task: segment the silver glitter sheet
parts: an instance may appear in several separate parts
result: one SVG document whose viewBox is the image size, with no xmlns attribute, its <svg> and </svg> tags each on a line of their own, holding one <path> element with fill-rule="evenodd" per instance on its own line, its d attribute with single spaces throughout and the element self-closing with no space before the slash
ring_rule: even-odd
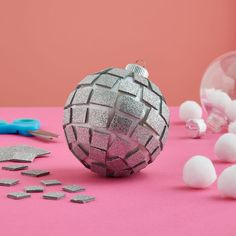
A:
<svg viewBox="0 0 236 236">
<path fill-rule="evenodd" d="M 152 134 L 148 129 L 140 125 L 138 125 L 135 129 L 131 137 L 132 139 L 132 140 L 136 141 L 144 146 L 145 146 L 145 145 L 150 138 L 151 138 Z"/>
<path fill-rule="evenodd" d="M 62 188 L 64 191 L 73 193 L 74 192 L 78 192 L 86 190 L 83 186 L 72 184 L 70 185 L 66 185 L 62 187 L 64 188 Z"/>
<path fill-rule="evenodd" d="M 90 148 L 89 157 L 90 159 L 98 163 L 105 163 L 106 156 L 106 152 L 96 148 L 92 147 Z"/>
<path fill-rule="evenodd" d="M 83 87 L 79 88 L 76 92 L 72 102 L 73 105 L 78 104 L 86 104 L 88 101 L 90 95 L 92 91 L 92 88 L 88 87 Z"/>
<path fill-rule="evenodd" d="M 33 161 L 37 156 L 37 154 L 35 153 L 19 152 L 15 152 L 17 153 L 14 153 L 12 158 L 11 161 L 18 162 L 33 162 Z"/>
<path fill-rule="evenodd" d="M 126 163 L 130 166 L 128 167 L 133 167 L 139 164 L 145 160 L 145 156 L 143 155 L 142 151 L 139 150 L 130 156 L 126 158 L 125 159 Z"/>
<path fill-rule="evenodd" d="M 32 196 L 28 193 L 24 192 L 13 192 L 6 195 L 8 196 L 6 197 L 17 200 L 31 197 Z"/>
<path fill-rule="evenodd" d="M 82 106 L 73 106 L 72 109 L 72 123 L 84 123 L 86 122 L 87 108 Z"/>
<path fill-rule="evenodd" d="M 65 129 L 65 131 L 68 143 L 71 143 L 76 141 L 76 138 L 73 130 L 73 126 L 71 125 L 67 125 Z"/>
<path fill-rule="evenodd" d="M 3 178 L 5 179 L 0 179 L 0 186 L 13 186 L 19 183 L 19 180 L 17 179 L 11 179 Z"/>
<path fill-rule="evenodd" d="M 125 77 L 129 75 L 130 73 L 131 72 L 124 69 L 118 68 L 114 68 L 112 69 L 107 73 L 111 74 L 116 75 L 116 76 L 124 78 Z"/>
<path fill-rule="evenodd" d="M 158 96 L 154 93 L 148 89 L 144 87 L 143 90 L 143 100 L 153 107 L 157 109 L 158 110 L 160 109 L 160 105 L 161 101 L 159 96 Z"/>
<path fill-rule="evenodd" d="M 89 128 L 85 127 L 81 127 L 81 126 L 74 125 L 75 133 L 76 131 L 77 140 L 79 143 L 88 144 L 90 143 L 90 139 Z"/>
<path fill-rule="evenodd" d="M 109 148 L 108 151 L 108 155 L 111 157 L 119 157 L 124 158 L 127 153 L 132 150 L 132 148 L 130 144 L 126 141 L 117 137 L 113 142 Z"/>
<path fill-rule="evenodd" d="M 64 126 L 65 125 L 70 123 L 71 112 L 71 108 L 66 108 L 65 110 L 64 108 L 63 122 Z"/>
<path fill-rule="evenodd" d="M 11 171 L 15 171 L 27 169 L 29 167 L 26 165 L 17 164 L 13 165 L 3 166 L 2 169 Z"/>
<path fill-rule="evenodd" d="M 144 77 L 140 75 L 134 73 L 134 79 L 136 82 L 141 84 L 147 87 L 148 85 L 148 80 Z"/>
<path fill-rule="evenodd" d="M 160 148 L 160 143 L 158 139 L 154 137 L 152 137 L 150 141 L 147 143 L 146 148 L 151 155 L 153 153 L 155 149 Z"/>
<path fill-rule="evenodd" d="M 122 80 L 119 85 L 119 91 L 121 91 L 129 94 L 134 95 L 136 96 L 138 92 L 140 86 L 137 84 L 133 82 L 125 80 Z"/>
<path fill-rule="evenodd" d="M 91 146 L 105 150 L 107 150 L 108 145 L 109 141 L 109 134 L 106 134 L 94 131 L 92 135 L 92 137 Z"/>
<path fill-rule="evenodd" d="M 27 186 L 24 188 L 25 192 L 30 193 L 36 193 L 43 192 L 44 191 L 44 187 L 40 185 L 34 185 L 30 186 Z"/>
<path fill-rule="evenodd" d="M 22 175 L 26 175 L 30 176 L 37 177 L 45 176 L 50 174 L 50 172 L 46 170 L 26 170 L 21 172 Z"/>
<path fill-rule="evenodd" d="M 18 145 L 16 146 L 1 147 L 0 150 L 0 162 L 7 161 L 11 161 L 15 153 L 22 153 L 23 155 L 27 153 L 31 153 L 35 155 L 36 156 L 41 156 L 51 153 L 48 151 L 43 149 L 30 146 L 22 145 Z"/>
<path fill-rule="evenodd" d="M 93 83 L 93 81 L 100 75 L 95 74 L 93 75 L 88 75 L 83 79 L 79 82 L 79 85 L 91 85 L 89 84 Z"/>
<path fill-rule="evenodd" d="M 152 91 L 156 93 L 157 95 L 162 96 L 162 94 L 160 90 L 155 84 L 156 83 L 154 83 L 150 81 L 150 83 Z"/>
<path fill-rule="evenodd" d="M 73 90 L 69 95 L 65 104 L 65 107 L 69 106 L 71 103 L 73 97 L 76 91 L 77 90 Z"/>
<path fill-rule="evenodd" d="M 59 181 L 54 179 L 52 180 L 42 180 L 41 183 L 46 186 L 52 186 L 59 185 L 63 184 Z"/>
<path fill-rule="evenodd" d="M 146 122 L 149 126 L 153 128 L 159 136 L 161 135 L 165 126 L 165 122 L 161 116 L 160 117 L 159 112 L 153 109 L 151 109 L 148 115 Z"/>
<path fill-rule="evenodd" d="M 126 164 L 121 158 L 117 157 L 118 158 L 114 158 L 109 160 L 108 159 L 106 163 L 107 167 L 108 168 L 116 172 L 118 172 L 124 169 L 128 168 L 128 166 Z"/>
<path fill-rule="evenodd" d="M 43 194 L 43 197 L 44 199 L 57 200 L 65 197 L 65 194 L 62 192 L 50 192 Z"/>
<path fill-rule="evenodd" d="M 116 100 L 117 94 L 116 92 L 110 90 L 110 89 L 99 87 L 98 87 L 94 89 L 94 93 L 93 93 L 90 101 L 91 103 L 105 106 L 112 107 L 114 106 Z"/>
<path fill-rule="evenodd" d="M 84 204 L 82 203 L 87 203 L 95 200 L 95 197 L 87 195 L 80 195 L 82 194 L 74 196 L 71 200 L 71 202 L 79 203 Z"/>
<path fill-rule="evenodd" d="M 132 120 L 118 115 L 116 114 L 115 114 L 112 121 L 111 122 L 109 129 L 109 130 L 117 133 L 126 135 L 129 131 L 132 124 Z"/>
<path fill-rule="evenodd" d="M 119 78 L 108 74 L 103 74 L 96 80 L 96 84 L 101 85 L 105 87 L 112 88 Z"/>
<path fill-rule="evenodd" d="M 141 118 L 145 113 L 145 105 L 142 103 L 135 100 L 129 96 L 121 96 L 118 98 L 117 105 L 118 109 L 123 112 L 128 114 L 137 118 Z"/>
<path fill-rule="evenodd" d="M 94 127 L 105 128 L 106 128 L 108 120 L 109 115 L 108 112 L 108 111 L 99 109 L 101 110 L 91 108 L 89 111 L 89 124 Z"/>
</svg>

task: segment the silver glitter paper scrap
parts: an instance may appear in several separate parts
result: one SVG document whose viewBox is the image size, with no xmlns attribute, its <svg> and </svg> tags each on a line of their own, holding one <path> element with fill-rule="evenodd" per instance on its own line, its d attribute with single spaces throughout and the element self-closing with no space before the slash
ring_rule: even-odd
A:
<svg viewBox="0 0 236 236">
<path fill-rule="evenodd" d="M 19 180 L 17 179 L 0 179 L 0 186 L 13 186 L 19 183 Z"/>
<path fill-rule="evenodd" d="M 37 156 L 37 154 L 33 153 L 19 152 L 15 152 L 17 153 L 14 153 L 12 158 L 11 161 L 18 162 L 32 162 Z"/>
<path fill-rule="evenodd" d="M 62 183 L 60 181 L 56 180 L 42 180 L 41 183 L 46 186 L 50 186 L 61 185 Z"/>
<path fill-rule="evenodd" d="M 80 195 L 82 194 L 74 196 L 71 200 L 71 202 L 77 203 L 81 203 L 81 204 L 90 202 L 95 200 L 95 197 L 87 195 Z"/>
<path fill-rule="evenodd" d="M 27 186 L 24 188 L 25 192 L 30 193 L 37 193 L 45 191 L 44 190 L 44 188 L 40 185 L 37 185 L 33 186 Z"/>
<path fill-rule="evenodd" d="M 44 194 L 43 195 L 44 200 L 45 199 L 56 200 L 61 199 L 65 197 L 65 194 L 62 192 L 49 192 Z"/>
<path fill-rule="evenodd" d="M 78 192 L 83 191 L 86 189 L 84 187 L 77 185 L 73 184 L 71 185 L 67 185 L 63 186 L 62 190 L 63 188 L 63 191 L 74 193 L 72 192 Z"/>
<path fill-rule="evenodd" d="M 7 197 L 13 199 L 17 200 L 31 197 L 31 194 L 24 192 L 14 192 L 7 194 Z"/>
<path fill-rule="evenodd" d="M 45 176 L 50 174 L 50 172 L 46 170 L 28 170 L 21 172 L 22 175 L 26 175 L 30 176 L 37 177 Z"/>
<path fill-rule="evenodd" d="M 17 164 L 13 165 L 3 166 L 2 169 L 11 171 L 15 171 L 27 169 L 29 167 L 26 165 Z"/>
</svg>

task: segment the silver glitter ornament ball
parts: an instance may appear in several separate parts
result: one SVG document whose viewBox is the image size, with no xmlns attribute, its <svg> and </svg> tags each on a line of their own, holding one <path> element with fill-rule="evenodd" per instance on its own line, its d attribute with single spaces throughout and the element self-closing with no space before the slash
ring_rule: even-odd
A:
<svg viewBox="0 0 236 236">
<path fill-rule="evenodd" d="M 97 73 L 86 76 L 70 94 L 66 102 L 64 110 L 64 122 L 63 126 L 69 147 L 78 160 L 86 167 L 92 171 L 105 176 L 115 176 L 113 177 L 127 176 L 136 173 L 154 161 L 163 148 L 166 141 L 169 124 L 169 111 L 164 98 L 158 87 L 148 79 L 148 71 L 142 66 L 135 64 L 128 64 L 125 69 L 115 68 L 106 69 Z"/>
</svg>

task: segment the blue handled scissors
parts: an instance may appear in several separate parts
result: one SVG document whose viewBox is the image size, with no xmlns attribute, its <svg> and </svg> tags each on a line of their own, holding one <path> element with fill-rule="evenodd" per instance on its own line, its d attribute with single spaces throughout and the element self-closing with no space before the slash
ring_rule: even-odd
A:
<svg viewBox="0 0 236 236">
<path fill-rule="evenodd" d="M 10 123 L 9 123 L 3 120 L 0 120 L 0 134 L 19 134 L 25 136 L 34 136 L 48 141 L 53 140 L 53 139 L 58 137 L 58 135 L 50 132 L 46 131 L 40 129 L 40 121 L 35 119 L 17 119 Z"/>
</svg>

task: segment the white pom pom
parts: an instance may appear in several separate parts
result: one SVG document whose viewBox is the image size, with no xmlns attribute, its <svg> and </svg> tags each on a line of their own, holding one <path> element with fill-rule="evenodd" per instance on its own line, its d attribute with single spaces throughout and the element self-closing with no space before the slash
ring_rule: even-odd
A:
<svg viewBox="0 0 236 236">
<path fill-rule="evenodd" d="M 205 92 L 206 95 L 205 95 L 208 102 L 209 103 L 214 107 L 219 109 L 225 111 L 228 106 L 231 102 L 232 101 L 228 94 L 218 89 L 210 88 L 212 89 L 206 89 Z"/>
<path fill-rule="evenodd" d="M 193 101 L 186 101 L 180 105 L 179 112 L 179 116 L 181 120 L 186 122 L 187 121 L 190 119 L 197 119 L 202 117 L 202 109 L 200 105 L 197 102 Z"/>
<path fill-rule="evenodd" d="M 214 166 L 211 161 L 211 160 L 206 157 L 198 155 L 194 156 L 187 161 L 184 166 L 183 171 L 183 180 L 187 186 L 194 188 L 205 188 L 211 185 L 216 179 L 216 172 Z"/>
<path fill-rule="evenodd" d="M 217 183 L 218 189 L 222 196 L 225 197 L 236 198 L 236 165 L 233 165 L 229 167 L 223 170 L 223 171 L 219 177 Z"/>
<path fill-rule="evenodd" d="M 227 134 L 223 134 L 217 141 L 215 145 L 215 153 L 220 160 L 227 162 L 235 162 L 236 160 L 236 134 L 228 133 Z"/>
<path fill-rule="evenodd" d="M 226 113 L 230 121 L 236 121 L 236 100 L 232 100 L 234 101 L 230 102 L 226 109 Z"/>
<path fill-rule="evenodd" d="M 228 127 L 228 132 L 231 133 L 236 134 L 236 121 L 232 122 L 231 122 Z"/>
</svg>

